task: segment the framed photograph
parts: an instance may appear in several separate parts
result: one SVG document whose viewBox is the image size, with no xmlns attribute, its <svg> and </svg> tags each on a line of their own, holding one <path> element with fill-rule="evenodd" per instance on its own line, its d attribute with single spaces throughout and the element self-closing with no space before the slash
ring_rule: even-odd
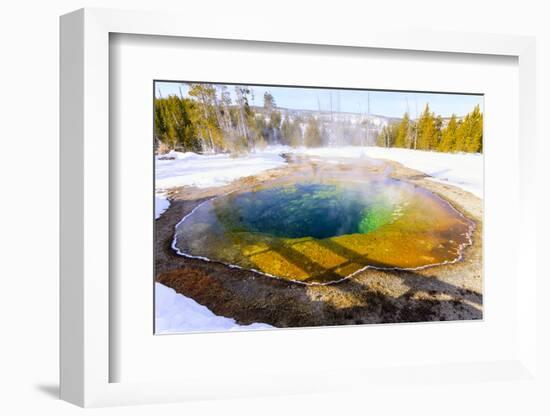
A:
<svg viewBox="0 0 550 416">
<path fill-rule="evenodd" d="M 254 329 L 482 319 L 483 135 L 483 94 L 438 93 L 167 81 L 154 81 L 155 195 L 155 334 Z M 232 318 L 216 315 L 211 308 Z"/>
<path fill-rule="evenodd" d="M 534 237 L 534 191 L 529 181 L 534 167 L 535 114 L 534 39 L 497 35 L 407 32 L 403 33 L 368 30 L 359 35 L 343 32 L 328 40 L 321 29 L 304 36 L 295 29 L 280 33 L 266 24 L 264 32 L 235 36 L 228 23 L 206 33 L 200 25 L 170 14 L 86 9 L 61 17 L 61 398 L 84 407 L 228 397 L 326 392 L 366 388 L 375 389 L 398 378 L 403 383 L 509 381 L 535 382 L 536 323 Z"/>
</svg>

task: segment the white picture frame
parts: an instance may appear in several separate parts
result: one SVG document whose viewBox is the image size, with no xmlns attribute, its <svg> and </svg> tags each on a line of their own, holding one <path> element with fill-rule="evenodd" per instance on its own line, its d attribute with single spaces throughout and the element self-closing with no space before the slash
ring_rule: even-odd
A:
<svg viewBox="0 0 550 416">
<path fill-rule="evenodd" d="M 372 386 L 381 380 L 412 378 L 422 383 L 454 377 L 467 382 L 478 383 L 483 380 L 536 380 L 536 305 L 535 216 L 526 214 L 536 211 L 536 191 L 530 179 L 535 169 L 535 146 L 525 145 L 535 142 L 535 90 L 535 42 L 533 38 L 503 35 L 383 31 L 376 29 L 351 30 L 329 35 L 320 28 L 303 33 L 298 28 L 281 31 L 267 23 L 261 31 L 244 35 L 234 32 L 230 22 L 206 29 L 197 22 L 172 13 L 127 11 L 100 9 L 83 9 L 61 17 L 61 340 L 61 398 L 81 406 L 97 406 L 189 400 L 198 398 L 251 396 L 255 395 L 330 391 L 361 386 Z M 519 137 L 522 145 L 518 148 L 519 180 L 519 204 L 520 222 L 516 257 L 523 273 L 517 293 L 518 346 L 514 355 L 505 360 L 491 361 L 484 360 L 458 364 L 451 362 L 434 366 L 421 363 L 414 369 L 367 368 L 330 370 L 330 376 L 347 382 L 327 385 L 321 382 L 317 373 L 271 374 L 266 379 L 232 383 L 222 373 L 216 383 L 206 377 L 175 381 L 111 382 L 110 366 L 117 358 L 110 348 L 110 309 L 114 308 L 109 278 L 113 260 L 109 256 L 110 222 L 110 198 L 109 191 L 111 163 L 109 156 L 109 35 L 115 33 L 179 37 L 274 42 L 283 44 L 328 45 L 339 47 L 372 48 L 458 54 L 504 55 L 517 58 L 519 69 Z"/>
</svg>

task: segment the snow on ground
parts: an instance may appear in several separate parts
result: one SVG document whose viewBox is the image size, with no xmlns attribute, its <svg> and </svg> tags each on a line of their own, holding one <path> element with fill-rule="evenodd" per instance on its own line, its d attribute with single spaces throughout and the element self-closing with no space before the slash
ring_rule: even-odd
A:
<svg viewBox="0 0 550 416">
<path fill-rule="evenodd" d="M 282 147 L 271 147 L 245 156 L 236 157 L 226 154 L 199 155 L 191 152 L 182 153 L 178 152 L 171 152 L 161 158 L 157 157 L 155 170 L 157 191 L 173 187 L 187 185 L 202 188 L 218 186 L 222 186 L 242 177 L 254 175 L 266 170 L 282 166 L 287 162 L 280 156 Z M 175 159 L 165 159 L 171 156 Z"/>
<path fill-rule="evenodd" d="M 351 146 L 318 148 L 302 148 L 294 149 L 283 146 L 273 146 L 245 156 L 235 157 L 225 154 L 200 155 L 192 152 L 183 153 L 172 152 L 156 160 L 156 188 L 159 192 L 177 186 L 194 186 L 203 188 L 225 185 L 242 177 L 254 175 L 266 170 L 283 166 L 286 162 L 280 155 L 285 152 L 292 153 L 301 153 L 326 159 L 330 162 L 340 158 L 375 158 L 392 160 L 431 176 L 434 180 L 455 185 L 480 197 L 483 195 L 483 154 L 455 153 L 455 154 L 395 148 L 367 147 L 355 147 Z"/>
<path fill-rule="evenodd" d="M 337 158 L 363 158 L 368 157 L 372 158 L 392 160 L 431 176 L 432 180 L 457 186 L 481 198 L 483 194 L 483 155 L 467 153 L 445 153 L 395 148 L 367 147 L 349 147 L 298 149 L 294 152 L 299 152 L 329 160 Z"/>
<path fill-rule="evenodd" d="M 159 218 L 162 213 L 169 207 L 169 201 L 164 191 L 170 188 L 180 186 L 193 186 L 202 188 L 222 186 L 240 178 L 258 174 L 263 171 L 281 166 L 287 162 L 279 155 L 287 148 L 280 146 L 274 146 L 242 157 L 233 157 L 227 154 L 200 155 L 192 152 L 172 152 L 156 158 L 155 173 L 155 218 Z"/>
<path fill-rule="evenodd" d="M 155 219 L 158 219 L 162 213 L 167 210 L 170 204 L 168 199 L 166 193 L 162 192 L 155 192 Z"/>
<path fill-rule="evenodd" d="M 216 315 L 206 307 L 187 297 L 176 292 L 172 289 L 157 282 L 155 285 L 155 325 L 156 333 L 169 333 L 203 331 L 222 331 L 245 330 L 267 329 L 273 327 L 267 324 L 255 323 L 248 325 L 240 325 L 236 323 L 234 319 L 224 317 Z"/>
</svg>

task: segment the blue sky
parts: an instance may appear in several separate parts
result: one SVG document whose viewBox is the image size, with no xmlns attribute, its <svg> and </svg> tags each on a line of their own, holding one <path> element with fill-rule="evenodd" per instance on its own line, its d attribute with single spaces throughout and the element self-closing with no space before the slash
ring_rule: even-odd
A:
<svg viewBox="0 0 550 416">
<path fill-rule="evenodd" d="M 370 102 L 370 113 L 391 117 L 401 117 L 407 110 L 413 118 L 422 111 L 427 102 L 434 114 L 449 118 L 453 113 L 460 116 L 470 112 L 478 103 L 483 112 L 483 96 L 462 94 L 426 93 L 382 91 L 348 90 L 290 87 L 260 86 L 249 85 L 254 94 L 254 105 L 263 105 L 263 94 L 267 91 L 272 94 L 278 107 L 313 110 L 330 111 L 332 99 L 332 111 L 338 111 L 360 113 L 366 113 Z M 167 96 L 173 94 L 179 95 L 180 88 L 183 95 L 187 96 L 188 89 L 186 84 L 177 82 L 155 82 L 155 96 Z M 234 101 L 234 85 L 227 85 Z"/>
</svg>

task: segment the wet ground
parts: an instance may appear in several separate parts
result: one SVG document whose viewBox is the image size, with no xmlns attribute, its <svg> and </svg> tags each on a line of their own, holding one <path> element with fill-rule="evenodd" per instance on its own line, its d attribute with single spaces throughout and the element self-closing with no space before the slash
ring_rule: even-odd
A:
<svg viewBox="0 0 550 416">
<path fill-rule="evenodd" d="M 482 319 L 482 221 L 482 200 L 458 188 L 429 180 L 425 175 L 396 163 L 367 160 L 330 163 L 304 157 L 292 157 L 288 166 L 236 181 L 225 187 L 202 189 L 185 187 L 171 190 L 171 206 L 156 222 L 156 280 L 166 285 L 206 306 L 216 314 L 234 318 L 241 324 L 263 322 L 279 327 L 293 327 L 371 323 Z M 371 269 L 361 270 L 356 264 L 361 257 L 340 248 L 346 245 L 341 240 L 336 248 L 330 241 L 346 235 L 298 241 L 290 256 L 287 249 L 267 250 L 268 258 L 264 263 L 261 256 L 256 258 L 255 269 L 264 264 L 268 272 L 275 270 L 280 275 L 285 266 L 277 269 L 275 257 L 280 257 L 279 265 L 286 262 L 305 272 L 305 282 L 312 277 L 311 269 L 320 276 L 353 276 L 337 283 L 322 285 L 309 285 L 271 277 L 252 271 L 228 267 L 220 262 L 210 262 L 178 255 L 172 247 L 175 227 L 187 215 L 213 198 L 230 193 L 242 194 L 256 188 L 307 181 L 313 178 L 335 177 L 340 178 L 382 177 L 397 181 L 446 203 L 458 216 L 449 215 L 462 224 L 471 225 L 471 245 L 461 245 L 460 260 L 452 264 L 440 265 L 417 270 L 399 270 L 396 255 L 376 258 L 375 264 L 388 270 Z M 396 248 L 402 247 L 400 257 L 418 259 L 417 250 L 406 245 L 418 243 L 418 235 L 407 240 L 401 236 L 395 239 L 391 250 L 384 250 L 380 253 L 400 253 Z M 438 244 L 454 239 L 440 233 Z M 350 240 L 346 243 L 357 251 L 357 241 Z M 378 247 L 384 245 L 370 244 L 369 252 Z M 430 242 L 430 253 L 434 253 L 434 245 Z M 425 264 L 437 262 L 426 258 Z M 244 246 L 252 246 L 246 238 Z M 438 221 L 446 230 L 448 225 Z M 249 248 L 253 257 L 255 247 Z M 409 221 L 405 229 L 415 223 Z M 407 251 L 412 256 L 402 256 Z M 444 251 L 453 251 L 447 246 Z M 352 264 L 349 270 L 342 269 Z"/>
</svg>

